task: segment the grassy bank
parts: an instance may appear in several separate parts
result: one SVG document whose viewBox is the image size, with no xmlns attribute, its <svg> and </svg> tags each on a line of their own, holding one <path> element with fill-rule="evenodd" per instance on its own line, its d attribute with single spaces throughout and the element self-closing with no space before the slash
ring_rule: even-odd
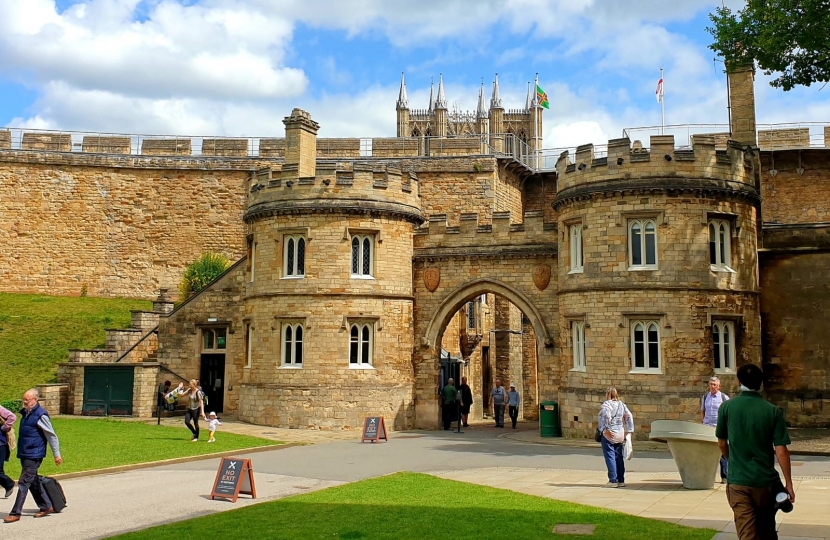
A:
<svg viewBox="0 0 830 540">
<path fill-rule="evenodd" d="M 131 309 L 151 309 L 152 305 L 150 301 L 80 297 L 61 297 L 0 293 L 0 352 L 0 399 L 19 399 L 26 389 L 42 383 L 55 382 L 57 373 L 57 364 L 66 361 L 68 349 L 75 348 L 83 349 L 101 347 L 106 343 L 104 329 L 129 327 Z"/>
<path fill-rule="evenodd" d="M 694 529 L 666 522 L 637 517 L 609 510 L 516 493 L 511 491 L 440 479 L 425 474 L 399 473 L 393 475 L 364 481 L 212 515 L 152 528 L 115 537 L 126 540 L 141 540 L 205 536 L 227 539 L 371 539 L 420 540 L 426 538 L 450 538 L 454 540 L 477 540 L 485 538 L 521 539 L 553 539 L 575 538 L 571 535 L 551 534 L 556 524 L 592 524 L 596 526 L 592 538 L 598 540 L 710 540 L 716 531 L 709 529 Z"/>
<path fill-rule="evenodd" d="M 56 466 L 50 452 L 40 468 L 40 474 L 44 475 L 82 471 L 141 463 L 277 444 L 279 442 L 243 435 L 219 432 L 215 443 L 207 443 L 206 421 L 200 422 L 203 432 L 199 443 L 190 443 L 191 434 L 184 425 L 177 427 L 158 426 L 135 421 L 121 421 L 104 418 L 64 418 L 53 418 L 53 424 L 59 437 L 63 462 L 61 466 Z M 13 458 L 6 466 L 6 472 L 15 479 L 20 475 L 20 462 Z"/>
</svg>

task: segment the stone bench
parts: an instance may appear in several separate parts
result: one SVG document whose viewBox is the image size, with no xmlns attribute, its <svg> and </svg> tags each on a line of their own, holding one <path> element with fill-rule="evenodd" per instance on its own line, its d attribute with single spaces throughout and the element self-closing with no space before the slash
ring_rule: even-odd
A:
<svg viewBox="0 0 830 540">
<path fill-rule="evenodd" d="M 721 454 L 713 426 L 684 421 L 664 420 L 658 420 L 651 423 L 650 440 L 667 443 L 680 473 L 684 488 L 689 489 L 713 489 Z"/>
</svg>

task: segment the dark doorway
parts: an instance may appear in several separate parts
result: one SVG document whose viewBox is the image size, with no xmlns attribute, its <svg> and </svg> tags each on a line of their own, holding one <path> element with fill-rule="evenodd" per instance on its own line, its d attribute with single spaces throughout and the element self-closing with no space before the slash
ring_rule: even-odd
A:
<svg viewBox="0 0 830 540">
<path fill-rule="evenodd" d="M 490 346 L 482 346 L 481 358 L 482 360 L 481 372 L 482 380 L 482 395 L 483 409 L 485 412 L 489 411 L 489 405 L 490 392 L 493 386 L 491 365 L 490 360 Z"/>
<path fill-rule="evenodd" d="M 201 368 L 200 383 L 208 401 L 205 407 L 205 415 L 212 411 L 218 413 L 223 412 L 224 383 L 225 361 L 225 354 L 203 354 L 201 356 Z"/>
<path fill-rule="evenodd" d="M 82 411 L 82 415 L 99 416 L 131 416 L 133 409 L 133 397 L 134 367 L 85 367 L 84 372 L 84 393 Z"/>
</svg>

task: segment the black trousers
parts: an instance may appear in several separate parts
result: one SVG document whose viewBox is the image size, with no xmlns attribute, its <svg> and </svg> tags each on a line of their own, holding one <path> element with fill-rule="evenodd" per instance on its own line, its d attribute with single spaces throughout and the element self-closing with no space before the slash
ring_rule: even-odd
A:
<svg viewBox="0 0 830 540">
<path fill-rule="evenodd" d="M 504 404 L 494 404 L 493 407 L 494 407 L 495 425 L 498 427 L 504 427 L 504 416 L 505 408 Z"/>
<path fill-rule="evenodd" d="M 511 420 L 513 429 L 514 428 L 516 428 L 518 416 L 518 406 L 512 406 L 512 405 L 508 407 L 509 409 L 509 416 Z"/>
<path fill-rule="evenodd" d="M 188 409 L 185 416 L 184 420 L 185 424 L 192 433 L 193 434 L 193 438 L 198 439 L 200 431 L 199 424 L 199 420 L 200 416 L 199 409 Z M 191 419 L 193 423 L 191 426 Z"/>
<path fill-rule="evenodd" d="M 6 459 L 9 454 L 9 450 L 7 444 L 0 444 L 0 487 L 6 490 L 13 488 L 15 484 L 13 480 L 9 476 L 5 474 L 4 466 Z"/>
<path fill-rule="evenodd" d="M 43 460 L 41 459 L 29 459 L 21 458 L 22 471 L 18 483 L 18 489 L 15 503 L 9 515 L 20 516 L 29 491 L 39 495 L 35 495 L 35 501 L 40 501 L 39 508 L 42 511 L 46 511 L 52 507 L 51 501 L 43 488 L 38 474 L 38 470 Z"/>
<path fill-rule="evenodd" d="M 443 404 L 442 409 L 443 422 L 445 431 L 451 429 L 452 422 L 456 419 L 457 415 L 457 410 L 458 406 L 456 402 L 448 403 Z"/>
</svg>

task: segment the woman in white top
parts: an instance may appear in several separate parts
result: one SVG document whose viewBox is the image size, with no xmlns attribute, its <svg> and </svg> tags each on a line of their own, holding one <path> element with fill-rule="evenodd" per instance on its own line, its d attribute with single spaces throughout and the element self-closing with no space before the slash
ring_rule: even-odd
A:
<svg viewBox="0 0 830 540">
<path fill-rule="evenodd" d="M 619 398 L 616 388 L 610 386 L 606 393 L 605 400 L 601 406 L 598 418 L 598 428 L 602 434 L 601 443 L 603 454 L 608 472 L 609 487 L 625 487 L 624 479 L 625 471 L 623 453 L 623 447 L 626 435 L 634 431 L 633 417 L 629 409 Z"/>
</svg>

